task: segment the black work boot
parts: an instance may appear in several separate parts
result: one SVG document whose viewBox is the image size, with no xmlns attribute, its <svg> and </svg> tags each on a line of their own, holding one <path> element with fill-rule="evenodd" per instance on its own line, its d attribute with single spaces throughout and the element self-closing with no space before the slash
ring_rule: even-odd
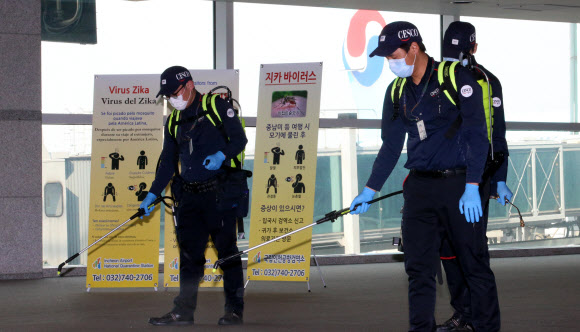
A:
<svg viewBox="0 0 580 332">
<path fill-rule="evenodd" d="M 149 324 L 160 326 L 171 326 L 186 325 L 190 325 L 194 323 L 193 315 L 189 316 L 185 316 L 174 312 L 170 312 L 159 318 L 153 317 L 149 319 Z"/>
<path fill-rule="evenodd" d="M 240 312 L 240 314 L 232 312 L 226 312 L 224 316 L 219 319 L 218 324 L 221 325 L 239 325 L 243 324 L 243 316 Z"/>
<path fill-rule="evenodd" d="M 437 325 L 437 332 L 456 331 L 474 331 L 473 327 L 468 323 L 463 320 L 461 315 L 457 313 L 455 313 L 451 318 L 446 321 L 441 325 Z"/>
</svg>

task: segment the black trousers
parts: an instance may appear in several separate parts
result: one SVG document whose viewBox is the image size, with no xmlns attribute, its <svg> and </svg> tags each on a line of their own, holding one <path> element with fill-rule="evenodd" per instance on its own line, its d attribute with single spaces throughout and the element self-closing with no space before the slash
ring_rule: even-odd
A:
<svg viewBox="0 0 580 332">
<path fill-rule="evenodd" d="M 444 236 L 442 243 L 440 252 L 442 265 L 445 271 L 447 283 L 450 294 L 450 303 L 454 310 L 454 314 L 460 315 L 462 320 L 471 324 L 471 299 L 469 289 L 462 272 L 457 257 L 449 239 Z M 489 211 L 489 195 L 483 196 L 485 190 L 480 190 L 480 195 L 482 195 L 483 219 L 479 220 L 484 223 L 484 229 L 487 230 L 488 217 Z M 488 188 L 492 189 L 489 177 L 486 182 L 482 183 L 482 189 L 484 189 L 483 186 L 491 186 Z"/>
<path fill-rule="evenodd" d="M 410 331 L 435 331 L 435 320 L 434 315 L 436 292 L 435 276 L 438 268 L 442 239 L 447 237 L 453 249 L 470 293 L 471 301 L 472 323 L 477 331 L 500 331 L 500 317 L 495 278 L 489 264 L 489 255 L 484 222 L 468 223 L 459 210 L 459 201 L 465 189 L 465 175 L 457 175 L 445 178 L 429 178 L 410 174 L 404 186 L 403 234 L 405 258 L 405 267 L 409 281 L 409 309 Z M 488 198 L 488 186 L 482 186 L 480 194 L 481 198 Z"/>
<path fill-rule="evenodd" d="M 177 225 L 176 230 L 178 243 L 180 248 L 180 293 L 174 300 L 174 307 L 173 311 L 184 315 L 191 315 L 196 307 L 199 282 L 204 276 L 204 267 L 206 260 L 204 254 L 208 240 L 210 235 L 218 253 L 218 258 L 226 257 L 238 252 L 236 241 L 236 219 L 235 210 L 221 212 L 216 210 L 216 192 L 194 193 L 184 192 L 177 211 Z M 244 293 L 241 257 L 229 260 L 221 265 L 223 273 L 225 300 L 225 311 L 241 314 L 244 306 L 243 297 Z"/>
</svg>

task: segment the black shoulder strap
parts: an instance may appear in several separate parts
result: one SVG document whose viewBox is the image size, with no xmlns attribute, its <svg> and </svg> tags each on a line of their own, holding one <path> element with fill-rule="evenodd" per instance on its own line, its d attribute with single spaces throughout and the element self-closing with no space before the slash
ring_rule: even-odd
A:
<svg viewBox="0 0 580 332">
<path fill-rule="evenodd" d="M 460 110 L 460 101 L 458 96 L 458 92 L 454 86 L 449 72 L 451 65 L 454 63 L 450 61 L 445 61 L 443 64 L 443 81 L 440 85 L 441 89 L 441 93 L 446 93 L 453 100 L 458 110 Z M 462 123 L 462 118 L 460 113 L 458 115 L 447 131 L 444 135 L 448 140 L 454 137 L 459 129 Z"/>
</svg>

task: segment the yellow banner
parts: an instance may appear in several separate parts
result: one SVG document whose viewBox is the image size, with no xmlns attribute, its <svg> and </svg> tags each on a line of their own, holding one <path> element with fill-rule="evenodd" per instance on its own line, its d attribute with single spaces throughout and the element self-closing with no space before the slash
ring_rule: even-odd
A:
<svg viewBox="0 0 580 332">
<path fill-rule="evenodd" d="M 164 239 L 165 243 L 164 260 L 164 287 L 179 287 L 179 268 L 180 264 L 179 255 L 179 250 L 175 232 L 175 227 L 171 209 L 166 208 L 165 221 L 165 234 Z M 238 100 L 239 82 L 239 70 L 190 70 L 195 87 L 198 92 L 205 94 L 209 92 L 213 89 L 220 86 L 226 86 L 232 91 L 232 98 Z M 200 283 L 200 287 L 223 287 L 223 271 L 220 269 L 213 273 L 213 265 L 217 259 L 217 251 L 210 238 L 205 252 L 206 264 L 205 262 L 204 276 Z M 226 89 L 220 88 L 213 93 L 227 93 Z M 173 109 L 167 109 L 165 113 L 170 114 Z M 165 192 L 170 192 L 168 185 Z"/>
<path fill-rule="evenodd" d="M 282 64 L 262 65 L 260 76 L 252 198 L 249 247 L 253 247 L 303 227 L 313 222 L 317 153 L 322 67 L 322 63 L 301 63 L 297 64 Z M 308 228 L 259 248 L 248 253 L 247 279 L 252 280 L 301 281 L 309 281 L 312 229 Z"/>
<path fill-rule="evenodd" d="M 155 175 L 156 163 L 162 147 L 163 108 L 155 98 L 159 85 L 159 75 L 98 75 L 94 81 L 94 101 L 92 145 L 90 202 L 88 241 L 91 244 L 122 224 L 138 211 L 141 202 L 147 194 Z M 145 220 L 137 219 L 129 222 L 93 246 L 88 251 L 86 284 L 87 288 L 110 287 L 158 287 L 159 237 L 159 213 L 155 212 Z"/>
</svg>

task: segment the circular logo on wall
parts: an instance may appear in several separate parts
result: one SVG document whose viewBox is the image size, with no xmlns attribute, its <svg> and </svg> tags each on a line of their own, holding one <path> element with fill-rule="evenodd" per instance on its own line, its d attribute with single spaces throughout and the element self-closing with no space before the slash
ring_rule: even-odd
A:
<svg viewBox="0 0 580 332">
<path fill-rule="evenodd" d="M 368 24 L 376 24 L 377 30 L 386 25 L 385 20 L 378 11 L 360 10 L 355 13 L 350 22 L 346 38 L 342 50 L 342 58 L 345 69 L 352 75 L 357 82 L 363 86 L 368 87 L 372 86 L 379 78 L 383 70 L 385 59 L 384 57 L 377 57 L 369 58 L 369 54 L 377 47 L 379 39 L 377 35 L 372 35 L 367 37 L 366 33 Z M 360 61 L 367 63 L 360 69 Z M 351 63 L 355 63 L 359 62 L 358 66 Z"/>
</svg>

